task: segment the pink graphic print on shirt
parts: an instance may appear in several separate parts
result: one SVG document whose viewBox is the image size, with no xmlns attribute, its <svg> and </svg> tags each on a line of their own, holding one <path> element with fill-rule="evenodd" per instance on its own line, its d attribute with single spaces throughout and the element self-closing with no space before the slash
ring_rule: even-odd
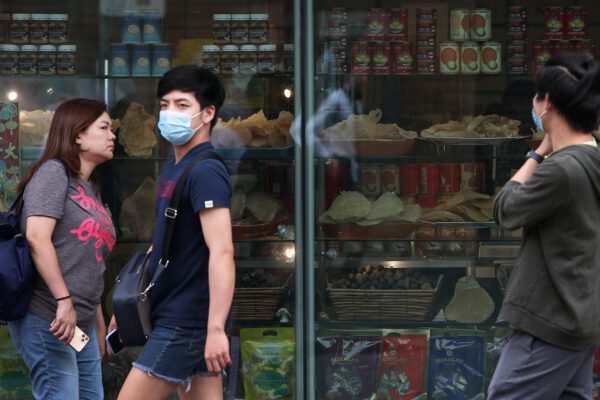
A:
<svg viewBox="0 0 600 400">
<path fill-rule="evenodd" d="M 94 210 L 98 219 L 91 217 L 86 219 L 80 224 L 79 228 L 71 230 L 70 233 L 77 235 L 79 241 L 86 242 L 91 239 L 96 239 L 95 245 L 96 251 L 96 259 L 99 263 L 103 261 L 102 248 L 107 245 L 109 251 L 113 250 L 116 240 L 116 234 L 112 220 L 106 209 L 94 198 L 86 195 L 84 188 L 77 184 L 78 194 L 71 196 L 72 199 L 78 201 L 80 206 L 87 211 Z"/>
</svg>

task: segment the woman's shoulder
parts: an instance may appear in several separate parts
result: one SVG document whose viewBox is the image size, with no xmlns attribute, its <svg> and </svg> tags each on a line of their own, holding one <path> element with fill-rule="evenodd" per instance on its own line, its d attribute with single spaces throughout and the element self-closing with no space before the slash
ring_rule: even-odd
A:
<svg viewBox="0 0 600 400">
<path fill-rule="evenodd" d="M 51 172 L 62 171 L 63 175 L 66 171 L 66 169 L 64 165 L 60 160 L 56 159 L 50 159 L 42 163 L 38 169 L 38 171 Z"/>
</svg>

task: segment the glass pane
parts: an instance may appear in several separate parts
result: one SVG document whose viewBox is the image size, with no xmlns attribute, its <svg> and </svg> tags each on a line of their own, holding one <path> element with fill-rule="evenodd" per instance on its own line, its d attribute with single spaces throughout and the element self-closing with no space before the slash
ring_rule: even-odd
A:
<svg viewBox="0 0 600 400">
<path fill-rule="evenodd" d="M 231 353 L 233 363 L 224 381 L 226 398 L 293 398 L 295 394 L 296 348 L 295 329 L 296 307 L 295 276 L 296 266 L 296 148 L 290 129 L 296 113 L 296 94 L 294 78 L 294 2 L 269 0 L 254 4 L 231 0 L 206 5 L 187 0 L 63 1 L 48 3 L 41 1 L 7 1 L 0 3 L 0 173 L 0 210 L 5 211 L 15 196 L 19 178 L 40 156 L 53 112 L 64 99 L 87 97 L 105 101 L 116 128 L 117 142 L 113 160 L 100 165 L 102 199 L 110 210 L 117 230 L 117 242 L 107 262 L 103 303 L 106 320 L 112 315 L 112 288 L 118 273 L 135 251 L 146 249 L 150 244 L 154 222 L 155 192 L 161 173 L 172 155 L 171 145 L 161 137 L 157 125 L 159 108 L 156 92 L 161 75 L 174 65 L 193 64 L 203 66 L 218 74 L 227 95 L 210 140 L 228 167 L 233 190 L 232 223 L 236 269 L 236 288 L 232 306 Z M 7 329 L 1 326 L 2 343 L 6 345 L 0 364 L 0 384 L 14 378 L 14 383 L 1 384 L 4 395 L 25 398 L 29 390 L 27 372 L 11 345 Z M 139 350 L 135 350 L 103 360 L 104 381 L 107 399 L 115 398 Z M 46 30 L 46 38 L 37 37 L 40 26 Z M 67 36 L 51 38 L 62 29 Z M 69 69 L 65 62 L 72 61 L 76 67 Z"/>
<path fill-rule="evenodd" d="M 523 163 L 526 151 L 539 145 L 541 135 L 532 128 L 531 103 L 534 92 L 533 74 L 553 54 L 566 50 L 586 52 L 593 58 L 599 35 L 595 2 L 567 3 L 560 9 L 541 7 L 534 1 L 522 1 L 517 5 L 504 1 L 462 2 L 314 1 L 314 30 L 307 33 L 314 62 L 309 68 L 314 86 L 307 133 L 314 141 L 314 163 L 307 167 L 314 199 L 315 321 L 311 321 L 315 335 L 314 364 L 315 398 L 357 399 L 444 398 L 484 398 L 509 326 L 499 315 L 512 267 L 519 253 L 521 232 L 498 228 L 492 218 L 493 197 Z M 560 30 L 553 26 L 558 20 L 563 24 Z"/>
</svg>

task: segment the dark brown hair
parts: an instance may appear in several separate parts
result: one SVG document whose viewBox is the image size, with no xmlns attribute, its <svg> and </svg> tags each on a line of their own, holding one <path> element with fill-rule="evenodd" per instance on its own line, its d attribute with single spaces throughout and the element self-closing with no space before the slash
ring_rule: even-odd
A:
<svg viewBox="0 0 600 400">
<path fill-rule="evenodd" d="M 80 151 L 79 145 L 76 142 L 78 135 L 84 131 L 96 121 L 106 110 L 106 106 L 103 102 L 91 99 L 78 98 L 64 101 L 56 110 L 51 123 L 45 147 L 41 156 L 27 172 L 19 183 L 18 190 L 23 190 L 33 175 L 42 164 L 47 161 L 52 159 L 56 159 L 62 162 L 66 169 L 69 176 L 78 176 L 81 167 L 79 155 Z M 94 176 L 92 176 L 92 181 L 95 181 Z"/>
</svg>

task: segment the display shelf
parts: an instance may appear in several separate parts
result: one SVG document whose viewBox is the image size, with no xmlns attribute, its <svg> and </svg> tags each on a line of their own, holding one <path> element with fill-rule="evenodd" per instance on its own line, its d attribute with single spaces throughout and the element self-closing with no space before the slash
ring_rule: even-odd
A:
<svg viewBox="0 0 600 400">
<path fill-rule="evenodd" d="M 397 268 L 424 269 L 457 269 L 477 266 L 477 258 L 473 257 L 461 257 L 451 258 L 445 257 L 442 259 L 408 258 L 389 256 L 390 257 L 380 256 L 370 256 L 369 255 L 356 257 L 344 256 L 338 256 L 333 260 L 329 260 L 323 263 L 326 268 L 355 268 L 360 265 L 372 264 L 373 265 L 381 265 L 393 269 Z"/>
<path fill-rule="evenodd" d="M 293 160 L 295 151 L 293 146 L 285 148 L 216 148 L 215 152 L 225 160 Z"/>
<path fill-rule="evenodd" d="M 320 318 L 316 321 L 315 326 L 319 333 L 326 333 L 326 331 L 350 331 L 357 330 L 357 327 L 362 330 L 375 329 L 396 329 L 419 328 L 444 329 L 477 330 L 486 331 L 495 327 L 508 327 L 507 323 L 503 321 L 496 321 L 492 323 L 475 324 L 473 323 L 459 323 L 447 321 L 435 321 L 409 322 L 400 322 L 396 320 L 348 320 L 344 321 Z"/>
<path fill-rule="evenodd" d="M 237 268 L 258 269 L 258 268 L 269 269 L 286 269 L 293 270 L 295 266 L 295 263 L 293 259 L 286 259 L 282 257 L 266 257 L 262 258 L 254 257 L 247 258 L 243 257 L 235 257 L 235 263 Z"/>
</svg>

